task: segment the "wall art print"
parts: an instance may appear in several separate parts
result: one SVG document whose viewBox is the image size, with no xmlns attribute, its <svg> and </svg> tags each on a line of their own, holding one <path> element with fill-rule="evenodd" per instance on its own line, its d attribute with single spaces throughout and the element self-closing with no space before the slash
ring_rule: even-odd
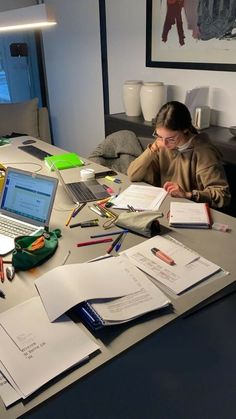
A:
<svg viewBox="0 0 236 419">
<path fill-rule="evenodd" d="M 236 71 L 236 0 L 146 0 L 146 67 L 177 68 L 228 71 Z"/>
</svg>

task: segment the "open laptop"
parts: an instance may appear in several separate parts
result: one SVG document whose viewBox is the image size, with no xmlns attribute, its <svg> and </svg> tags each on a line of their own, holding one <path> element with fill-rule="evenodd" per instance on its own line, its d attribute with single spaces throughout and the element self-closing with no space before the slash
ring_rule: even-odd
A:
<svg viewBox="0 0 236 419">
<path fill-rule="evenodd" d="M 99 182 L 95 179 L 85 181 L 70 183 L 65 183 L 65 182 L 59 170 L 54 165 L 54 168 L 59 180 L 67 194 L 72 200 L 74 203 L 79 204 L 86 202 L 89 202 L 103 199 L 109 197 L 110 195 Z"/>
<path fill-rule="evenodd" d="M 6 254 L 14 249 L 14 237 L 22 235 L 32 235 L 49 226 L 49 222 L 54 201 L 58 183 L 58 179 L 51 177 L 22 170 L 8 167 L 6 171 L 5 178 L 0 200 L 0 255 Z"/>
</svg>

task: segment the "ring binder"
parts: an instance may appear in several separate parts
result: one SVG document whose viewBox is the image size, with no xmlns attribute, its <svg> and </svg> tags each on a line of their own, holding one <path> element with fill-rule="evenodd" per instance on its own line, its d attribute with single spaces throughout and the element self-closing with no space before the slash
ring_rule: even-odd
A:
<svg viewBox="0 0 236 419">
<path fill-rule="evenodd" d="M 91 304 L 86 301 L 77 306 L 75 309 L 76 312 L 79 316 L 82 321 L 93 330 L 97 330 L 103 327 L 105 324 L 103 320 L 98 314 L 95 309 L 91 306 Z"/>
</svg>

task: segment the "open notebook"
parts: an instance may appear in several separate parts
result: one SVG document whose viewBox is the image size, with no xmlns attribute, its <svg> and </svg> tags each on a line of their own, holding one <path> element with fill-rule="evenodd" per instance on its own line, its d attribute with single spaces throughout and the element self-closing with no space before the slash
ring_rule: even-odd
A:
<svg viewBox="0 0 236 419">
<path fill-rule="evenodd" d="M 31 235 L 36 233 L 49 225 L 50 218 L 57 188 L 58 180 L 55 178 L 10 167 L 8 167 L 6 173 L 0 201 L 0 254 L 3 255 L 13 250 L 14 246 L 14 237 L 21 235 Z"/>
</svg>

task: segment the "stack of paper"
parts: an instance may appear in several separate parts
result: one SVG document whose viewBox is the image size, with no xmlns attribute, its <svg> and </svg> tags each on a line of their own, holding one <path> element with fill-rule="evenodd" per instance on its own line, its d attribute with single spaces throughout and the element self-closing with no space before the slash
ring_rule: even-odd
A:
<svg viewBox="0 0 236 419">
<path fill-rule="evenodd" d="M 81 302 L 88 301 L 92 301 L 92 306 L 99 316 L 105 325 L 125 322 L 151 311 L 164 307 L 170 303 L 170 300 L 149 280 L 145 274 L 140 271 L 124 256 L 102 260 L 92 263 L 88 263 L 60 266 L 45 274 L 36 280 L 35 284 L 41 297 L 50 321 L 53 321 L 70 308 Z"/>
<path fill-rule="evenodd" d="M 12 403 L 17 398 L 25 398 L 34 392 L 46 383 L 61 373 L 85 360 L 95 351 L 99 349 L 98 345 L 80 329 L 80 327 L 73 322 L 66 316 L 62 316 L 58 322 L 50 323 L 42 303 L 39 297 L 35 297 L 19 305 L 0 314 L 0 369 L 2 373 L 14 389 L 16 393 L 15 394 L 7 382 L 0 376 L 1 383 L 0 394 L 6 404 Z"/>
</svg>

